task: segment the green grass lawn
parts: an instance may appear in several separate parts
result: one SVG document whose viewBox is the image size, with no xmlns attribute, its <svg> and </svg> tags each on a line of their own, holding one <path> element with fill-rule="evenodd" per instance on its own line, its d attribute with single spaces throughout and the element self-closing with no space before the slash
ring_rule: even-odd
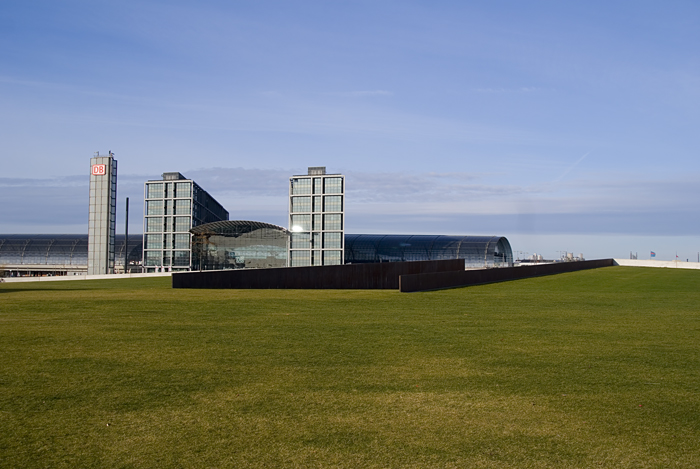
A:
<svg viewBox="0 0 700 469">
<path fill-rule="evenodd" d="M 700 271 L 613 267 L 560 275 L 436 292 L 404 294 L 393 291 L 172 290 L 169 278 L 28 283 L 0 284 L 0 467 L 192 467 L 330 467 L 589 468 L 700 467 Z"/>
</svg>

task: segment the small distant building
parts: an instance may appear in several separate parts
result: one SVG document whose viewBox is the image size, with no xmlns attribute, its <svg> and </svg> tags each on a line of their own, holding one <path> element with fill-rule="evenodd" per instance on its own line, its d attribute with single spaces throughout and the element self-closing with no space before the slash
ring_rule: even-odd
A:
<svg viewBox="0 0 700 469">
<path fill-rule="evenodd" d="M 95 157 L 91 158 L 90 165 L 88 237 L 88 247 L 87 270 L 88 275 L 114 274 L 115 255 L 116 203 L 117 181 L 117 162 L 110 151 L 108 156 L 100 156 L 98 151 Z"/>
<path fill-rule="evenodd" d="M 287 252 L 289 240 L 289 231 L 282 227 L 264 222 L 234 220 L 214 222 L 198 226 L 189 230 L 193 235 L 192 244 L 193 270 L 217 270 L 230 269 L 287 267 Z"/>
<path fill-rule="evenodd" d="M 295 175 L 290 178 L 289 193 L 289 229 L 291 233 L 288 260 L 288 266 L 337 265 L 344 263 L 344 218 L 345 176 L 340 174 L 326 174 L 326 167 L 309 167 L 307 175 Z"/>
<path fill-rule="evenodd" d="M 177 172 L 162 173 L 162 180 L 147 181 L 144 186 L 143 264 L 145 272 L 190 270 L 192 264 L 191 229 L 200 225 L 217 221 L 228 220 L 229 214 L 217 201 L 194 181 Z"/>
</svg>

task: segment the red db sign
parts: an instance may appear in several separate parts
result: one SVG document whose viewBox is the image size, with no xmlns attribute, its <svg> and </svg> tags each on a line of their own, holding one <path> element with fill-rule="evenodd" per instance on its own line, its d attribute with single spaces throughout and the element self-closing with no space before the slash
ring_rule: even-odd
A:
<svg viewBox="0 0 700 469">
<path fill-rule="evenodd" d="M 91 168 L 91 174 L 96 176 L 105 175 L 106 173 L 106 165 L 104 164 L 93 164 Z"/>
</svg>

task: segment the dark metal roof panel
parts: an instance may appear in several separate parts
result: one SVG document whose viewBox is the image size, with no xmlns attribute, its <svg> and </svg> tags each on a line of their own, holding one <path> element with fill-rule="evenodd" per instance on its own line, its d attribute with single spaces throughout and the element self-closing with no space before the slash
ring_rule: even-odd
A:
<svg viewBox="0 0 700 469">
<path fill-rule="evenodd" d="M 280 226 L 262 222 L 242 220 L 228 220 L 226 221 L 220 221 L 203 224 L 191 229 L 190 232 L 194 234 L 207 234 L 216 235 L 237 234 L 241 234 L 261 229 L 271 229 L 288 233 L 288 230 Z"/>
</svg>

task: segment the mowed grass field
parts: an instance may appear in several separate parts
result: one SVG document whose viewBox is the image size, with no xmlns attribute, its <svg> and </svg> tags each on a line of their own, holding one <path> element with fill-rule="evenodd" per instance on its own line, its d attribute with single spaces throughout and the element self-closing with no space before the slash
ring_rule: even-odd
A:
<svg viewBox="0 0 700 469">
<path fill-rule="evenodd" d="M 639 468 L 700 468 L 700 271 L 614 267 L 533 279 L 442 291 L 407 294 L 390 291 L 302 291 L 172 290 L 169 278 L 28 283 L 0 284 L 0 467 L 244 468 L 280 467 Z"/>
</svg>

